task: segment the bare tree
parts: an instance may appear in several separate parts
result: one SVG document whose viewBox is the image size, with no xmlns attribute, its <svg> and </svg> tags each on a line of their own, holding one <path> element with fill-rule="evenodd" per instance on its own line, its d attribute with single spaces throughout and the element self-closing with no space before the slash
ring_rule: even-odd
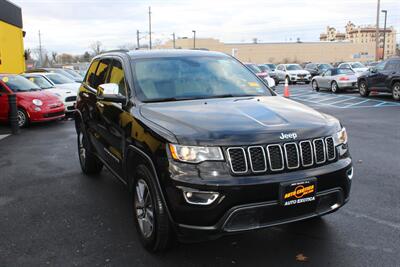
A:
<svg viewBox="0 0 400 267">
<path fill-rule="evenodd" d="M 91 42 L 90 48 L 95 56 L 100 54 L 103 52 L 102 43 L 100 41 L 96 41 L 92 43 Z"/>
<path fill-rule="evenodd" d="M 54 64 L 58 63 L 58 57 L 57 59 L 58 53 L 54 51 L 51 53 L 52 61 L 53 65 Z"/>
</svg>

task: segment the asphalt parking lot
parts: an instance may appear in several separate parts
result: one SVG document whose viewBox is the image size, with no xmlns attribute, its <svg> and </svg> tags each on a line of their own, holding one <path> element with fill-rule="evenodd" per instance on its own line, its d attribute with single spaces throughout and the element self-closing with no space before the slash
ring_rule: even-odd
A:
<svg viewBox="0 0 400 267">
<path fill-rule="evenodd" d="M 293 99 L 340 118 L 348 131 L 351 152 L 354 162 L 355 171 L 350 202 L 337 212 L 318 220 L 290 224 L 223 238 L 218 240 L 194 244 L 180 244 L 162 255 L 153 255 L 145 251 L 140 245 L 134 228 L 128 193 L 122 184 L 107 171 L 103 171 L 99 177 L 89 178 L 82 175 L 77 158 L 76 139 L 73 121 L 68 120 L 37 125 L 24 129 L 16 136 L 8 136 L 0 141 L 0 266 L 228 266 L 295 266 L 299 265 L 316 266 L 397 266 L 400 252 L 400 176 L 399 156 L 400 146 L 400 102 L 394 102 L 388 94 L 361 99 L 355 91 L 335 96 L 327 92 L 313 93 L 310 86 L 297 85 L 289 87 Z M 299 262 L 295 257 L 301 253 L 305 262 Z M 278 94 L 282 92 L 281 84 L 277 89 Z"/>
</svg>

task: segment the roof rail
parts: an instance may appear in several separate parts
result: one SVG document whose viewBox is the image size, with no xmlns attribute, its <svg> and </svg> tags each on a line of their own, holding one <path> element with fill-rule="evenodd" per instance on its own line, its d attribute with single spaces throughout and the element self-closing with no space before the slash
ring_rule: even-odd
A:
<svg viewBox="0 0 400 267">
<path fill-rule="evenodd" d="M 114 49 L 116 50 L 111 50 L 105 51 L 101 54 L 105 53 L 114 52 L 129 52 L 129 50 L 127 49 Z"/>
</svg>

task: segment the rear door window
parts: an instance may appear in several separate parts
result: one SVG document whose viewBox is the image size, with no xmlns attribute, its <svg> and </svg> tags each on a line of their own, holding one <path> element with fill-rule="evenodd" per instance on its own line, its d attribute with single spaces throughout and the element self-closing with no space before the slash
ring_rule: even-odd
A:
<svg viewBox="0 0 400 267">
<path fill-rule="evenodd" d="M 394 71 L 398 70 L 400 65 L 400 61 L 392 60 L 393 61 L 388 61 L 385 66 L 384 69 L 385 70 L 390 71 Z"/>
<path fill-rule="evenodd" d="M 90 66 L 87 72 L 85 79 L 86 85 L 87 83 L 90 87 L 94 88 L 93 85 L 94 83 L 96 70 L 98 66 L 99 62 L 99 60 L 94 60 Z"/>
</svg>

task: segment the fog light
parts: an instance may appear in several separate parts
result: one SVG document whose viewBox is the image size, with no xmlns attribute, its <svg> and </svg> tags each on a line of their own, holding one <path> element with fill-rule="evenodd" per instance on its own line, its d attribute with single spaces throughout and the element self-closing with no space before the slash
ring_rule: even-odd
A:
<svg viewBox="0 0 400 267">
<path fill-rule="evenodd" d="M 34 106 L 34 110 L 38 112 L 41 111 L 41 108 L 36 106 L 35 108 Z"/>
<path fill-rule="evenodd" d="M 354 172 L 353 171 L 353 167 L 352 167 L 346 171 L 346 174 L 349 180 L 351 180 L 353 177 Z"/>
<path fill-rule="evenodd" d="M 340 205 L 336 203 L 337 204 L 332 205 L 331 208 L 332 210 L 337 209 Z"/>
<path fill-rule="evenodd" d="M 219 196 L 219 193 L 216 192 L 200 191 L 193 189 L 187 188 L 183 188 L 182 186 L 183 195 L 186 202 L 190 204 L 199 205 L 209 205 L 213 203 Z"/>
</svg>

